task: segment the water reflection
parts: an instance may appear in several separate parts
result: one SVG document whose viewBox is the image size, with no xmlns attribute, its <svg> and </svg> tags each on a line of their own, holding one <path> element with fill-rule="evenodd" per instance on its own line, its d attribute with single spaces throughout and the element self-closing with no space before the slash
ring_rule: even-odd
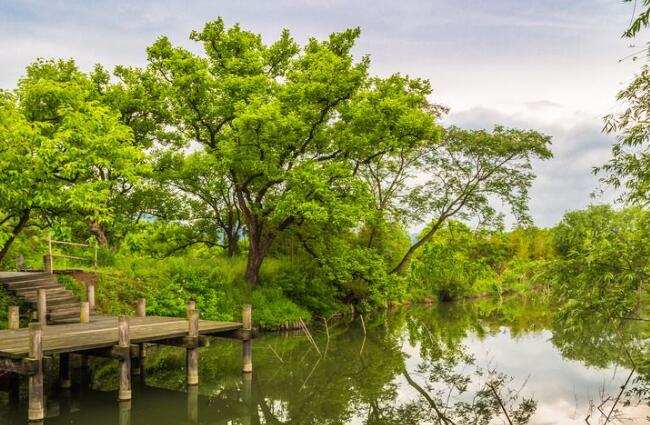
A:
<svg viewBox="0 0 650 425">
<path fill-rule="evenodd" d="M 416 308 L 365 318 L 365 334 L 359 321 L 331 324 L 327 330 L 315 330 L 314 338 L 321 355 L 303 334 L 265 335 L 254 341 L 254 374 L 241 376 L 241 344 L 218 340 L 201 352 L 200 367 L 201 385 L 185 389 L 184 351 L 177 349 L 152 349 L 148 352 L 146 385 L 135 386 L 133 402 L 126 404 L 116 402 L 116 373 L 114 363 L 94 363 L 91 391 L 81 391 L 78 381 L 73 393 L 61 393 L 48 400 L 46 424 L 316 424 L 476 424 L 503 423 L 557 424 L 584 423 L 591 403 L 597 407 L 608 394 L 615 395 L 632 367 L 629 359 L 643 355 L 647 345 L 647 329 L 639 326 L 615 334 L 603 324 L 572 330 L 551 316 L 548 306 L 517 300 L 502 303 L 484 302 L 432 308 Z M 624 398 L 633 403 L 611 417 L 629 417 L 641 424 L 650 412 L 646 404 L 633 404 L 638 397 L 631 393 Z M 1 425 L 24 423 L 24 406 L 14 407 L 3 399 Z M 643 366 L 634 362 L 639 384 L 646 383 Z M 602 423 L 602 418 L 592 415 L 590 424 Z M 612 400 L 603 405 L 605 410 L 612 406 Z M 622 354 L 621 344 L 629 349 Z"/>
</svg>

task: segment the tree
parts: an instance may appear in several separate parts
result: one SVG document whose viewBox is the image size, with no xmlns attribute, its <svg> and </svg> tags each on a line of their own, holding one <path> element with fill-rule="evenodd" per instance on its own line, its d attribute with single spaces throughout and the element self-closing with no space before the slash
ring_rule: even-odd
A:
<svg viewBox="0 0 650 425">
<path fill-rule="evenodd" d="M 631 38 L 635 37 L 642 29 L 647 27 L 649 23 L 650 17 L 650 0 L 642 0 L 641 2 L 644 9 L 640 11 L 640 13 L 636 16 L 636 11 L 638 4 L 638 0 L 623 0 L 623 2 L 628 3 L 634 1 L 634 9 L 632 19 L 630 25 L 623 34 L 624 37 Z"/>
<path fill-rule="evenodd" d="M 15 96 L 7 92 L 0 92 L 0 244 L 0 261 L 5 257 L 15 239 L 28 224 L 36 209 L 40 212 L 56 202 L 52 197 L 52 193 L 56 193 L 57 182 L 52 179 L 44 179 L 38 178 L 42 173 L 42 168 L 36 169 L 35 166 L 38 162 L 34 151 L 39 145 L 39 138 L 37 133 L 30 125 L 21 112 Z"/>
<path fill-rule="evenodd" d="M 429 224 L 426 231 L 421 234 L 404 255 L 392 272 L 401 272 L 418 249 L 431 239 L 446 221 L 453 217 L 461 219 L 477 219 L 483 223 L 500 219 L 491 202 L 498 199 L 509 206 L 514 217 L 520 222 L 528 220 L 527 208 L 528 190 L 534 178 L 531 162 L 535 159 L 549 159 L 552 155 L 549 149 L 550 138 L 534 131 L 529 131 L 496 127 L 493 132 L 464 130 L 452 127 L 446 130 L 441 144 L 426 147 L 419 152 L 417 161 L 413 161 L 414 169 L 400 172 L 417 174 L 421 182 L 413 185 L 404 193 L 395 199 L 396 203 L 404 205 L 409 209 L 412 219 L 422 221 L 427 217 Z"/>
<path fill-rule="evenodd" d="M 638 74 L 629 86 L 618 94 L 617 99 L 627 104 L 626 108 L 620 113 L 606 116 L 605 133 L 618 133 L 617 141 L 612 148 L 612 158 L 602 166 L 595 168 L 594 172 L 602 175 L 601 181 L 623 191 L 622 198 L 630 202 L 646 205 L 650 199 L 650 148 L 647 143 L 650 133 L 649 119 L 650 115 L 650 70 L 646 67 Z"/>
<path fill-rule="evenodd" d="M 47 225 L 62 217 L 79 216 L 87 223 L 100 222 L 111 215 L 110 196 L 115 183 L 124 184 L 136 178 L 138 168 L 142 162 L 143 153 L 133 145 L 132 131 L 120 122 L 120 114 L 93 99 L 93 80 L 77 69 L 73 61 L 39 60 L 28 67 L 26 75 L 20 81 L 14 94 L 4 93 L 2 97 L 0 136 L 2 152 L 0 186 L 3 193 L 0 209 L 4 215 L 1 225 L 11 227 L 10 231 L 4 230 L 4 245 L 0 253 L 0 259 L 7 253 L 15 237 L 27 226 L 36 222 Z"/>
<path fill-rule="evenodd" d="M 306 225 L 317 225 L 350 228 L 357 225 L 367 208 L 367 187 L 359 175 L 359 167 L 379 155 L 396 153 L 405 141 L 431 140 L 435 138 L 435 118 L 426 107 L 426 85 L 395 75 L 392 89 L 381 92 L 381 80 L 368 78 L 368 58 L 356 62 L 350 52 L 359 34 L 358 28 L 333 34 L 325 41 L 310 39 L 301 50 L 285 29 L 277 42 L 265 46 L 260 36 L 243 30 L 238 26 L 226 29 L 221 19 L 207 24 L 201 32 L 192 32 L 191 39 L 202 42 L 207 56 L 198 56 L 183 48 L 173 47 L 167 38 L 161 38 L 149 48 L 149 72 L 164 84 L 176 128 L 186 141 L 197 143 L 217 160 L 230 183 L 246 230 L 249 245 L 246 278 L 252 285 L 258 284 L 260 267 L 275 239 L 283 232 Z M 374 122 L 365 114 L 373 105 L 367 100 L 372 96 L 385 97 L 379 104 L 395 113 L 390 121 Z"/>
<path fill-rule="evenodd" d="M 232 183 L 227 177 L 227 173 L 219 168 L 219 162 L 211 155 L 201 151 L 187 155 L 182 153 L 173 154 L 168 152 L 159 161 L 159 174 L 158 179 L 164 184 L 169 186 L 169 191 L 182 199 L 181 203 L 187 206 L 186 213 L 178 217 L 183 222 L 190 227 L 189 231 L 183 233 L 187 236 L 177 248 L 182 248 L 198 243 L 203 243 L 209 246 L 220 246 L 225 249 L 229 257 L 233 257 L 239 253 L 239 241 L 242 230 L 242 223 Z"/>
<path fill-rule="evenodd" d="M 594 174 L 601 174 L 601 182 L 623 191 L 621 198 L 626 201 L 643 205 L 647 204 L 650 197 L 650 168 L 648 138 L 650 134 L 650 127 L 647 120 L 650 115 L 650 71 L 645 64 L 641 71 L 627 87 L 618 93 L 617 100 L 627 105 L 620 113 L 608 114 L 605 118 L 604 133 L 617 134 L 617 140 L 612 149 L 612 158 L 602 166 L 594 168 Z M 641 1 L 643 8 L 636 16 L 637 4 L 635 0 L 632 22 L 622 36 L 629 38 L 635 38 L 648 25 L 650 17 L 650 0 Z M 628 3 L 632 0 L 623 0 Z"/>
<path fill-rule="evenodd" d="M 628 319 L 640 315 L 648 293 L 647 286 L 649 263 L 646 243 L 650 229 L 650 216 L 646 211 L 636 208 L 615 211 L 609 206 L 591 206 L 585 210 L 568 212 L 553 231 L 556 250 L 559 258 L 553 270 L 557 298 L 567 307 L 562 310 L 572 316 L 588 315 L 597 312 L 608 321 Z"/>
</svg>

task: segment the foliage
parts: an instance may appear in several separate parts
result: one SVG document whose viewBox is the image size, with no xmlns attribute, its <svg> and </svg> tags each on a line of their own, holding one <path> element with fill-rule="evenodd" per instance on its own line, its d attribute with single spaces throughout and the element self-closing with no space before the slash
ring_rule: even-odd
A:
<svg viewBox="0 0 650 425">
<path fill-rule="evenodd" d="M 0 98 L 0 140 L 2 140 L 0 162 L 0 239 L 1 244 L 0 259 L 6 255 L 11 244 L 24 228 L 33 224 L 45 226 L 59 219 L 74 217 L 87 225 L 97 224 L 111 217 L 111 199 L 117 186 L 125 185 L 134 180 L 142 163 L 143 153 L 133 145 L 132 131 L 120 122 L 120 114 L 95 100 L 93 80 L 87 75 L 79 71 L 73 61 L 49 61 L 39 60 L 31 65 L 13 93 L 3 92 Z"/>
<path fill-rule="evenodd" d="M 648 122 L 650 99 L 650 71 L 646 65 L 628 86 L 618 94 L 618 100 L 625 103 L 625 109 L 617 114 L 608 115 L 606 119 L 605 132 L 617 134 L 617 141 L 612 148 L 612 158 L 602 166 L 595 169 L 595 173 L 601 173 L 601 181 L 623 191 L 623 198 L 627 201 L 642 205 L 647 205 L 650 195 L 650 179 L 648 171 L 650 167 L 647 141 L 650 134 L 650 128 Z"/>
<path fill-rule="evenodd" d="M 645 64 L 629 85 L 618 93 L 617 98 L 624 106 L 620 112 L 609 114 L 605 117 L 604 132 L 617 135 L 617 141 L 612 148 L 612 158 L 601 166 L 594 169 L 594 174 L 601 174 L 601 182 L 623 190 L 622 197 L 625 201 L 647 206 L 650 195 L 650 179 L 648 157 L 648 136 L 650 132 L 648 122 L 650 99 L 650 76 L 648 66 Z M 650 1 L 644 0 L 639 3 L 635 0 L 632 20 L 630 25 L 624 33 L 624 37 L 633 38 L 639 34 L 643 28 L 647 28 L 650 15 Z M 643 6 L 642 10 L 637 15 L 637 6 Z M 633 0 L 624 0 L 625 3 Z"/>
<path fill-rule="evenodd" d="M 584 210 L 567 213 L 554 232 L 554 237 L 558 258 L 552 270 L 555 294 L 562 303 L 564 312 L 570 317 L 580 318 L 595 312 L 611 320 L 618 320 L 638 314 L 648 295 L 647 283 L 648 257 L 647 239 L 650 231 L 650 216 L 644 210 L 633 208 L 617 211 L 608 206 L 592 206 Z"/>
<path fill-rule="evenodd" d="M 131 255 L 117 255 L 114 266 L 100 269 L 96 295 L 98 306 L 101 312 L 107 314 L 133 314 L 136 300 L 144 297 L 147 301 L 147 313 L 152 315 L 171 316 L 184 316 L 186 309 L 186 302 L 191 299 L 196 301 L 202 317 L 213 320 L 234 321 L 240 320 L 242 307 L 246 303 L 254 302 L 255 307 L 253 311 L 254 322 L 264 328 L 276 328 L 288 322 L 293 324 L 299 319 L 310 320 L 310 313 L 287 298 L 281 288 L 272 286 L 255 290 L 251 294 L 243 278 L 245 266 L 242 258 L 214 260 L 210 252 L 198 250 L 182 257 L 173 257 L 161 260 Z M 273 260 L 261 272 L 272 282 L 271 276 L 277 274 L 277 269 L 285 265 Z M 69 281 L 67 287 L 74 289 Z"/>
<path fill-rule="evenodd" d="M 537 285 L 544 285 L 543 276 L 546 266 L 546 261 L 553 258 L 552 238 L 549 231 L 535 228 L 518 228 L 510 232 L 483 229 L 473 230 L 462 222 L 450 221 L 424 247 L 423 251 L 412 264 L 410 278 L 415 298 L 426 298 L 434 297 L 444 301 L 488 294 L 499 295 L 512 292 L 521 293 L 532 290 Z"/>
<path fill-rule="evenodd" d="M 634 16 L 636 13 L 637 4 L 638 0 L 622 0 L 627 3 L 634 1 L 634 5 L 633 18 L 629 26 L 623 34 L 624 37 L 631 38 L 635 37 L 642 29 L 647 27 L 650 19 L 650 0 L 642 0 L 641 3 L 645 9 L 640 11 L 638 15 Z"/>
<path fill-rule="evenodd" d="M 558 306 L 555 322 L 556 334 L 562 352 L 589 363 L 604 366 L 614 363 L 623 364 L 631 369 L 630 378 L 637 376 L 630 383 L 623 386 L 625 396 L 645 400 L 650 399 L 647 383 L 650 372 L 650 342 L 647 321 L 647 308 L 650 295 L 647 286 L 648 261 L 647 242 L 650 216 L 646 210 L 635 208 L 615 210 L 609 206 L 591 206 L 585 210 L 569 212 L 554 230 L 554 238 L 558 257 L 551 265 L 548 275 L 553 281 L 553 297 Z"/>
<path fill-rule="evenodd" d="M 441 146 L 424 150 L 418 166 L 423 183 L 415 184 L 405 200 L 412 214 L 420 223 L 424 217 L 432 217 L 426 230 L 410 248 L 393 271 L 398 272 L 404 270 L 410 259 L 420 247 L 430 240 L 449 218 L 467 220 L 471 218 L 487 225 L 501 224 L 501 217 L 492 206 L 492 201 L 498 199 L 510 208 L 515 219 L 521 224 L 528 224 L 528 190 L 535 176 L 532 170 L 532 159 L 549 159 L 552 155 L 549 149 L 550 138 L 532 130 L 525 131 L 497 126 L 492 132 L 465 130 L 453 127 L 446 129 Z"/>
</svg>

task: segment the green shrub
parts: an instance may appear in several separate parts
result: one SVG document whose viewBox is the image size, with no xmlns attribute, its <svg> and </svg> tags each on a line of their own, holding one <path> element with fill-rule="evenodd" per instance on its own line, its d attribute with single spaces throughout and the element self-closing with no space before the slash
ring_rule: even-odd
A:
<svg viewBox="0 0 650 425">
<path fill-rule="evenodd" d="M 187 300 L 195 300 L 203 318 L 212 320 L 233 321 L 240 321 L 243 304 L 253 303 L 253 315 L 255 323 L 270 328 L 289 322 L 294 323 L 299 319 L 310 320 L 311 314 L 288 299 L 280 287 L 274 286 L 271 276 L 277 273 L 281 266 L 280 262 L 272 259 L 266 262 L 262 270 L 264 286 L 251 292 L 244 278 L 245 258 L 226 259 L 221 257 L 205 259 L 200 256 L 171 257 L 163 260 L 132 256 L 117 256 L 115 266 L 98 270 L 100 278 L 97 288 L 97 299 L 99 311 L 108 314 L 131 314 L 138 299 L 144 297 L 147 301 L 147 314 L 165 316 L 185 316 Z"/>
</svg>

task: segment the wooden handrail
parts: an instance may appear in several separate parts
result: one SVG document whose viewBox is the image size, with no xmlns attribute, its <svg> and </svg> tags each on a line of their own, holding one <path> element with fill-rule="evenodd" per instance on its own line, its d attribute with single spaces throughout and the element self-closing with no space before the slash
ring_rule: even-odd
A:
<svg viewBox="0 0 650 425">
<path fill-rule="evenodd" d="M 54 269 L 53 262 L 54 257 L 68 258 L 73 259 L 84 261 L 91 261 L 96 269 L 98 262 L 98 247 L 95 243 L 94 245 L 88 244 L 71 242 L 63 241 L 53 240 L 51 232 L 48 236 L 48 248 L 49 264 L 45 265 L 49 268 L 48 272 L 53 273 Z M 68 255 L 64 254 L 54 253 L 52 246 L 54 244 L 65 245 L 69 246 L 80 247 L 94 247 L 94 253 L 93 258 L 88 258 Z"/>
<path fill-rule="evenodd" d="M 92 246 L 90 244 L 76 243 L 63 241 L 51 240 L 52 243 L 57 244 L 74 246 L 81 247 L 88 247 Z"/>
</svg>

